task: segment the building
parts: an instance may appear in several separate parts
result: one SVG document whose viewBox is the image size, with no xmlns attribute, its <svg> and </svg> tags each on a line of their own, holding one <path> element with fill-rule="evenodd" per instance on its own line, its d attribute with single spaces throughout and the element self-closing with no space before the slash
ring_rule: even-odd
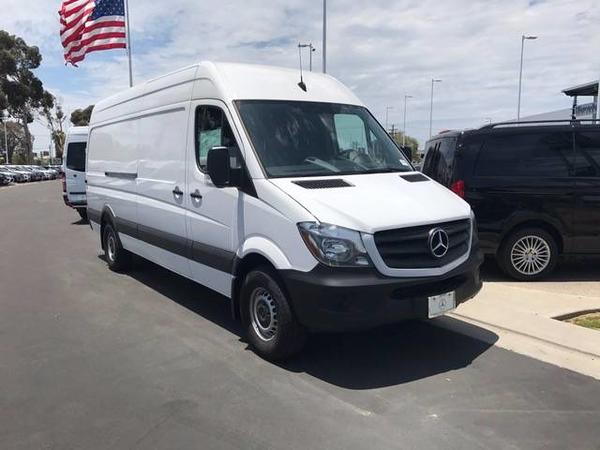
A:
<svg viewBox="0 0 600 450">
<path fill-rule="evenodd" d="M 549 120 L 595 119 L 597 119 L 598 107 L 598 89 L 599 81 L 595 81 L 580 85 L 564 89 L 562 92 L 573 99 L 573 107 L 520 118 L 523 121 Z M 590 97 L 592 101 L 589 101 Z"/>
</svg>

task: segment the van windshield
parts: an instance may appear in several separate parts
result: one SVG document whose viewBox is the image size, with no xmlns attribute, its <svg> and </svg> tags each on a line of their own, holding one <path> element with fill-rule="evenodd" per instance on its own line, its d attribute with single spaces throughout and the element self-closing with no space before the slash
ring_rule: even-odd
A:
<svg viewBox="0 0 600 450">
<path fill-rule="evenodd" d="M 248 100 L 236 102 L 240 115 L 254 147 L 268 176 L 273 177 L 299 177 L 413 171 L 413 168 L 393 141 L 365 108 L 357 106 L 312 102 Z"/>
</svg>

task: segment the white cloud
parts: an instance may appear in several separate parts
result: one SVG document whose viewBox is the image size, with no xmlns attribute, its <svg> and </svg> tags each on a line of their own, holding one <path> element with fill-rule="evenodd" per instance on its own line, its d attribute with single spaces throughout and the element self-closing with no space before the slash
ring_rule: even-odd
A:
<svg viewBox="0 0 600 450">
<path fill-rule="evenodd" d="M 390 113 L 390 123 L 401 125 L 404 93 L 410 94 L 408 132 L 423 141 L 428 133 L 430 81 L 433 76 L 444 80 L 436 86 L 434 131 L 444 128 L 478 126 L 488 117 L 498 121 L 516 116 L 517 82 L 521 33 L 539 34 L 540 40 L 527 42 L 523 94 L 523 114 L 531 114 L 569 106 L 569 100 L 559 92 L 565 87 L 596 79 L 600 76 L 600 62 L 597 57 L 600 40 L 597 25 L 600 21 L 600 2 L 593 0 L 447 0 L 369 1 L 329 0 L 328 66 L 330 73 L 352 87 L 382 120 L 387 105 L 395 107 Z M 229 0 L 222 1 L 172 0 L 166 3 L 130 0 L 134 45 L 134 67 L 136 79 L 145 79 L 203 59 L 251 62 L 297 66 L 297 41 L 311 41 L 316 45 L 315 68 L 320 68 L 321 29 L 321 0 L 299 1 Z M 75 87 L 60 77 L 48 78 L 47 88 L 61 91 L 68 109 L 86 105 L 127 85 L 126 59 L 121 51 L 92 55 L 77 69 L 60 69 L 61 61 L 56 14 L 59 2 L 46 0 L 4 0 L 0 28 L 22 35 L 29 43 L 40 45 L 45 57 L 44 69 L 39 71 L 42 79 L 50 67 L 79 82 Z"/>
</svg>

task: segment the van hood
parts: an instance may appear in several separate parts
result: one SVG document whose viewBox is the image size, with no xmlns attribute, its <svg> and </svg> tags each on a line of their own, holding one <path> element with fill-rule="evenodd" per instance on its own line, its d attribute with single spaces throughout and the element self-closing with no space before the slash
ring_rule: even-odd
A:
<svg viewBox="0 0 600 450">
<path fill-rule="evenodd" d="M 419 173 L 393 173 L 311 178 L 289 178 L 269 179 L 272 183 L 310 212 L 319 222 L 331 224 L 371 234 L 381 230 L 430 224 L 462 219 L 470 217 L 471 209 L 468 204 L 448 189 Z M 308 188 L 297 184 L 318 180 L 342 180 L 350 186 L 344 187 Z M 426 181 L 411 182 L 401 178 L 411 174 L 419 174 L 426 178 Z"/>
</svg>

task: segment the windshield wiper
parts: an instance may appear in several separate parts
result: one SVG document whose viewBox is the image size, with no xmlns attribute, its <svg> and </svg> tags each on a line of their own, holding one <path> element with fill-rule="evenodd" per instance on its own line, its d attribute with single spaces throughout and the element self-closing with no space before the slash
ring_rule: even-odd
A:
<svg viewBox="0 0 600 450">
<path fill-rule="evenodd" d="M 392 168 L 386 167 L 388 168 L 382 168 L 370 169 L 357 173 L 360 174 L 383 173 L 391 173 L 404 172 L 411 171 L 406 169 L 408 168 Z"/>
</svg>

